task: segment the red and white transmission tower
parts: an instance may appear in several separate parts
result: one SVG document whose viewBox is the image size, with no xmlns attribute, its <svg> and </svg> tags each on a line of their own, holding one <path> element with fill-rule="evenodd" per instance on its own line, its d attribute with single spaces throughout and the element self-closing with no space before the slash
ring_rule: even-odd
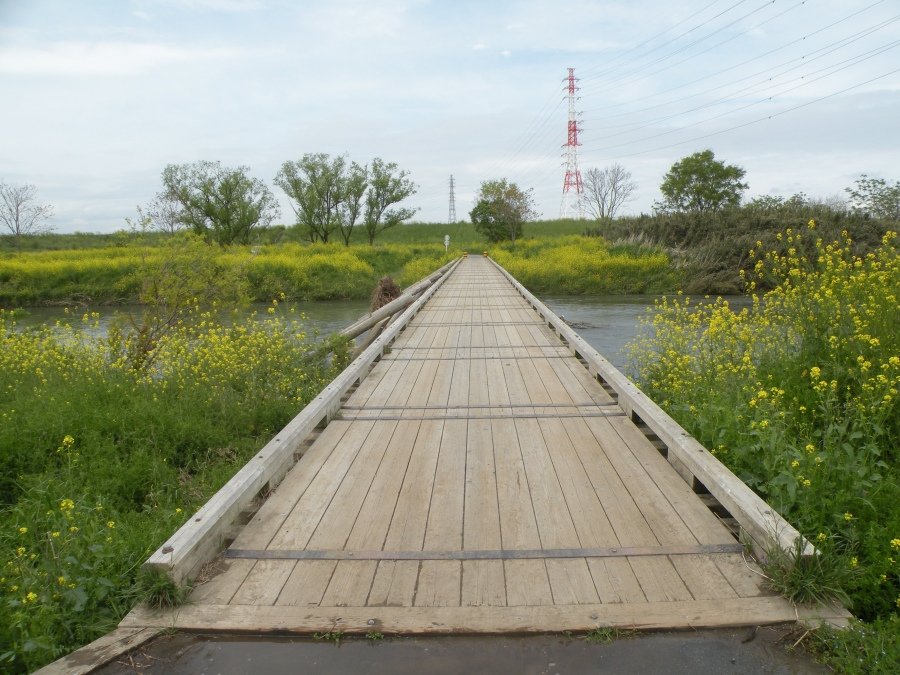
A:
<svg viewBox="0 0 900 675">
<path fill-rule="evenodd" d="M 583 184 L 577 161 L 577 148 L 580 144 L 578 140 L 579 127 L 575 106 L 577 87 L 577 80 L 574 75 L 574 68 L 568 68 L 567 88 L 568 100 L 568 130 L 566 147 L 566 168 L 560 212 L 560 218 L 576 218 L 580 219 L 584 218 L 583 205 Z"/>
</svg>

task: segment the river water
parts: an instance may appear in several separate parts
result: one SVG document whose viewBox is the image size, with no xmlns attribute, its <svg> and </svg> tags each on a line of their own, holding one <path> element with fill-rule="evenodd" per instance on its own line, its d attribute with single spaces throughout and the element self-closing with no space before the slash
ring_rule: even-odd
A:
<svg viewBox="0 0 900 675">
<path fill-rule="evenodd" d="M 654 305 L 655 297 L 638 295 L 620 296 L 563 296 L 553 295 L 540 298 L 549 308 L 569 321 L 583 338 L 616 366 L 623 369 L 627 362 L 626 344 L 637 334 L 640 320 Z M 293 306 L 306 317 L 310 330 L 325 335 L 342 329 L 368 311 L 368 300 L 344 300 L 297 303 Z M 89 329 L 91 333 L 105 335 L 117 314 L 136 316 L 140 314 L 140 306 L 122 306 L 115 308 L 104 307 L 93 310 L 78 309 L 66 314 L 61 307 L 29 308 L 26 315 L 16 321 L 22 327 L 37 327 L 65 320 L 77 325 L 85 311 L 96 311 L 101 315 L 97 327 Z M 269 305 L 257 304 L 248 308 L 246 312 L 256 312 L 258 316 L 265 317 Z"/>
</svg>

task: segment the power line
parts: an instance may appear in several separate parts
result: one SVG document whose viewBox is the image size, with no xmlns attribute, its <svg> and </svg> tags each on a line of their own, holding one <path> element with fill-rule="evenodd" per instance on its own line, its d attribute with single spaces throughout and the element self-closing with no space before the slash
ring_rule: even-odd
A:
<svg viewBox="0 0 900 675">
<path fill-rule="evenodd" d="M 881 75 L 856 84 L 846 88 L 786 109 L 779 112 L 711 133 L 691 138 L 683 141 L 623 155 L 617 155 L 616 158 L 632 157 L 675 147 L 718 136 L 728 132 L 747 127 L 760 122 L 773 119 L 792 111 L 798 110 L 845 93 L 900 72 L 900 67 Z"/>
<path fill-rule="evenodd" d="M 763 81 L 768 82 L 772 79 L 825 57 L 830 54 L 858 41 L 899 20 L 900 14 L 892 18 L 844 38 L 792 59 L 780 63 L 775 66 L 757 71 L 747 76 L 731 80 L 723 84 L 654 105 L 606 116 L 602 118 L 591 118 L 592 120 L 611 119 L 629 116 L 680 103 L 730 86 L 758 76 L 767 74 L 780 68 L 796 62 L 800 63 L 768 77 Z M 632 125 L 628 123 L 623 125 L 612 125 L 593 128 L 600 129 L 613 129 Z M 733 92 L 728 96 L 734 96 L 759 85 L 756 83 L 746 88 Z"/>
</svg>

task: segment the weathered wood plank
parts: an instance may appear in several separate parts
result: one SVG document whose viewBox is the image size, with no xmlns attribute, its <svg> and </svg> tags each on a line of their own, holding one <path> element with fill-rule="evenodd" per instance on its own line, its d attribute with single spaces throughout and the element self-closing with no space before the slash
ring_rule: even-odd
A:
<svg viewBox="0 0 900 675">
<path fill-rule="evenodd" d="M 412 319 L 416 313 L 452 274 L 461 259 L 456 261 L 450 271 L 433 284 L 380 336 L 245 465 L 184 525 L 144 562 L 146 567 L 163 570 L 178 583 L 186 579 L 205 562 L 213 558 L 222 547 L 230 527 L 264 488 L 276 486 L 294 464 L 294 453 L 306 437 L 318 426 L 329 419 L 339 408 L 341 398 L 370 368 L 386 347 Z"/>
<path fill-rule="evenodd" d="M 161 627 L 119 627 L 111 632 L 57 660 L 35 671 L 35 675 L 79 675 L 91 672 L 139 647 L 162 633 L 165 629 Z"/>
<path fill-rule="evenodd" d="M 637 416 L 667 445 L 669 454 L 685 465 L 692 474 L 698 478 L 763 549 L 772 540 L 784 550 L 791 551 L 799 537 L 805 555 L 813 555 L 816 549 L 771 507 L 742 482 L 623 374 L 619 371 L 564 322 L 557 317 L 541 302 L 495 262 L 491 261 L 497 268 L 570 346 L 588 361 L 592 370 L 616 391 L 620 405 L 629 413 Z"/>
<path fill-rule="evenodd" d="M 391 634 L 435 634 L 466 633 L 587 631 L 599 627 L 616 627 L 640 629 L 725 627 L 747 625 L 763 625 L 812 619 L 842 618 L 847 614 L 836 608 L 795 606 L 779 597 L 759 597 L 630 604 L 624 603 L 554 606 L 480 607 L 363 607 L 319 608 L 206 605 L 188 605 L 173 612 L 138 608 L 125 617 L 122 627 L 172 627 L 186 630 L 308 633 L 335 630 L 351 633 L 365 633 L 373 630 Z"/>
</svg>

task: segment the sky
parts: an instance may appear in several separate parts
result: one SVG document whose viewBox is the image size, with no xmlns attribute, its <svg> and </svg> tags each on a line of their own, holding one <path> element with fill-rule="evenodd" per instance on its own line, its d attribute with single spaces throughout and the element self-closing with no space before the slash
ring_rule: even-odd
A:
<svg viewBox="0 0 900 675">
<path fill-rule="evenodd" d="M 0 0 L 0 182 L 37 185 L 39 200 L 54 205 L 52 224 L 57 231 L 109 232 L 121 229 L 161 188 L 160 174 L 167 164 L 210 160 L 250 167 L 250 174 L 266 181 L 281 203 L 280 223 L 295 222 L 288 200 L 271 181 L 283 162 L 319 151 L 365 163 L 378 156 L 408 170 L 419 191 L 403 205 L 419 209 L 415 221 L 447 222 L 450 174 L 454 175 L 457 218 L 466 219 L 481 181 L 505 177 L 532 191 L 543 219 L 559 216 L 564 175 L 568 106 L 564 90 L 568 67 L 578 79 L 579 167 L 582 172 L 618 163 L 631 172 L 638 189 L 621 213 L 650 212 L 666 170 L 682 157 L 710 147 L 719 159 L 746 169 L 747 198 L 760 195 L 839 197 L 862 174 L 900 180 L 900 2 L 896 0 L 528 0 L 82 0 Z"/>
</svg>

